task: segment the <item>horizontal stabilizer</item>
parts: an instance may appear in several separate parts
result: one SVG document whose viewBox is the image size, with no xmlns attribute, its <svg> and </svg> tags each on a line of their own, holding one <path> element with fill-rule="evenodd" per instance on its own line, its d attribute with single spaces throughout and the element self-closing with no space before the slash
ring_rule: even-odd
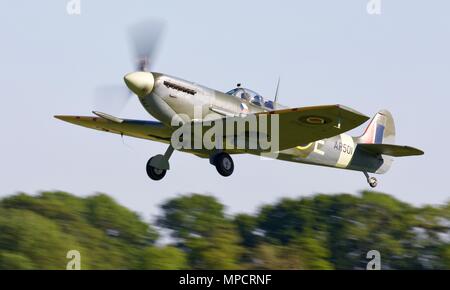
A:
<svg viewBox="0 0 450 290">
<path fill-rule="evenodd" d="M 409 146 L 405 146 L 389 144 L 361 144 L 361 143 L 357 145 L 357 148 L 370 152 L 370 153 L 387 155 L 395 157 L 401 157 L 419 155 L 423 155 L 424 153 L 423 151 Z"/>
</svg>

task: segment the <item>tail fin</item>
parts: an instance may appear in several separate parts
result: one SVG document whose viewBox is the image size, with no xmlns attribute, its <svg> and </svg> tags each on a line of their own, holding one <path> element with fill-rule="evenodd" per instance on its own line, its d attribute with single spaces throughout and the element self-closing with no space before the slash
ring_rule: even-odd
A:
<svg viewBox="0 0 450 290">
<path fill-rule="evenodd" d="M 357 148 L 376 155 L 381 155 L 383 160 L 382 165 L 374 172 L 379 174 L 386 173 L 390 168 L 395 157 L 419 155 L 424 155 L 423 151 L 409 146 L 401 146 L 395 145 L 395 126 L 393 118 L 390 112 L 386 110 L 380 110 L 374 117 L 362 136 L 356 138 L 356 142 L 358 143 Z"/>
<path fill-rule="evenodd" d="M 392 115 L 389 111 L 385 110 L 380 110 L 374 117 L 365 131 L 364 134 L 357 139 L 357 143 L 370 144 L 395 144 L 395 126 L 394 121 Z"/>
</svg>

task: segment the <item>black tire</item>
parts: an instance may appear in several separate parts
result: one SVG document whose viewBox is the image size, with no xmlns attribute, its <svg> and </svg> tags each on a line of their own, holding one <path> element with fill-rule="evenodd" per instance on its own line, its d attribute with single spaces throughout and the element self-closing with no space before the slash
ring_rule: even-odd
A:
<svg viewBox="0 0 450 290">
<path fill-rule="evenodd" d="M 219 174 L 225 177 L 231 176 L 234 170 L 234 164 L 232 159 L 230 155 L 226 153 L 219 153 L 214 159 L 214 164 Z"/>
<path fill-rule="evenodd" d="M 150 165 L 150 163 L 153 158 L 153 157 L 149 159 L 146 166 L 146 171 L 148 176 L 153 180 L 157 181 L 163 179 L 166 174 L 167 170 L 161 169 L 156 168 Z"/>
<path fill-rule="evenodd" d="M 370 186 L 373 188 L 375 188 L 377 186 L 378 182 L 376 178 L 374 177 L 370 177 L 368 181 Z"/>
</svg>

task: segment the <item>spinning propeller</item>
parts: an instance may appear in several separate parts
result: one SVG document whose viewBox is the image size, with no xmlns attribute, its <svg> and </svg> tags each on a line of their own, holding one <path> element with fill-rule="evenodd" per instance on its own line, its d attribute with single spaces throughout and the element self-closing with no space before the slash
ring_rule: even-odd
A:
<svg viewBox="0 0 450 290">
<path fill-rule="evenodd" d="M 133 51 L 133 59 L 135 71 L 150 71 L 151 64 L 153 63 L 156 55 L 160 38 L 164 30 L 164 22 L 152 20 L 147 20 L 136 24 L 130 27 L 128 31 L 129 41 L 131 43 Z M 134 93 L 129 90 L 123 82 L 122 85 L 108 85 L 98 87 L 95 92 L 95 106 L 99 109 L 104 109 L 118 113 L 123 109 L 134 94 Z"/>
</svg>

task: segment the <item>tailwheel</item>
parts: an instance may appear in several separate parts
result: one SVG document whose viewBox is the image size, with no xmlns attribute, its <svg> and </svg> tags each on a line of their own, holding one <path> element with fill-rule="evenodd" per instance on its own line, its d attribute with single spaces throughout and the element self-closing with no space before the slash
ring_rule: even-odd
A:
<svg viewBox="0 0 450 290">
<path fill-rule="evenodd" d="M 147 163 L 146 168 L 147 175 L 153 180 L 157 181 L 163 179 L 166 174 L 167 170 L 157 168 L 151 165 L 150 166 L 152 159 L 155 157 L 151 157 Z"/>
<path fill-rule="evenodd" d="M 215 156 L 213 164 L 214 164 L 219 174 L 225 177 L 231 176 L 234 170 L 234 164 L 232 159 L 230 155 L 226 153 L 222 152 Z"/>
<path fill-rule="evenodd" d="M 367 181 L 370 186 L 370 187 L 375 188 L 378 184 L 378 182 L 376 178 L 374 177 L 370 177 L 367 172 L 363 172 L 366 177 Z"/>
<path fill-rule="evenodd" d="M 368 181 L 369 185 L 373 188 L 375 188 L 377 186 L 378 182 L 376 178 L 374 177 L 370 177 Z"/>
</svg>

